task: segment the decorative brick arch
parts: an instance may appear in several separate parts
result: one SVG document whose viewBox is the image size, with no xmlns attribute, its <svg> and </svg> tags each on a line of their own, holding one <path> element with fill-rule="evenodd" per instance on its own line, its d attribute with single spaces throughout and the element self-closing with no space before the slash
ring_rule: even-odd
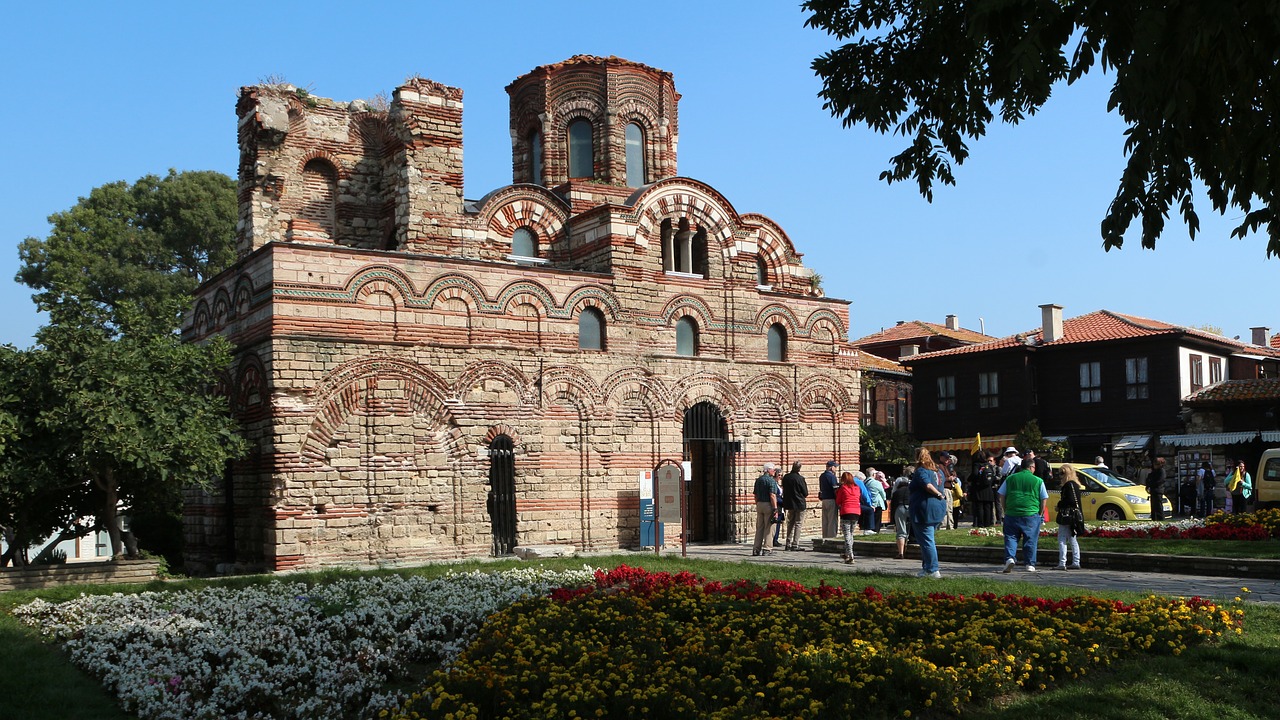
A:
<svg viewBox="0 0 1280 720">
<path fill-rule="evenodd" d="M 307 165 L 313 161 L 318 160 L 322 160 L 330 166 L 334 173 L 336 180 L 340 181 L 348 178 L 349 174 L 349 169 L 345 167 L 343 162 L 333 154 L 324 149 L 316 148 L 308 152 L 302 156 L 296 167 L 296 171 L 300 177 Z"/>
<path fill-rule="evenodd" d="M 759 374 L 746 383 L 742 389 L 742 396 L 747 407 L 753 410 L 762 406 L 776 407 L 785 414 L 789 415 L 795 413 L 797 408 L 795 391 L 791 379 L 780 374 L 771 372 Z"/>
<path fill-rule="evenodd" d="M 478 283 L 468 276 L 456 273 L 450 273 L 432 280 L 427 286 L 420 299 L 421 307 L 431 308 L 441 299 L 461 299 L 467 306 L 469 311 L 474 314 L 482 312 L 499 312 L 500 309 L 486 299 L 485 295 Z"/>
<path fill-rule="evenodd" d="M 843 321 L 836 313 L 825 309 L 818 309 L 811 313 L 806 320 L 804 326 L 804 334 L 813 338 L 818 327 L 827 327 L 831 332 L 833 341 L 842 341 L 846 339 L 846 334 Z"/>
<path fill-rule="evenodd" d="M 389 357 L 360 358 L 346 363 L 331 371 L 309 395 L 315 409 L 310 427 L 299 448 L 299 455 L 305 461 L 324 465 L 326 461 L 325 451 L 336 430 L 350 415 L 367 402 L 370 391 L 376 388 L 380 380 L 394 378 L 404 383 L 407 407 L 415 414 L 426 414 L 436 419 L 437 425 L 453 425 L 452 417 L 446 402 L 451 396 L 450 389 L 441 377 L 429 369 L 408 361 Z"/>
<path fill-rule="evenodd" d="M 663 323 L 667 326 L 673 326 L 676 321 L 683 317 L 693 317 L 698 321 L 699 327 L 705 330 L 714 327 L 714 317 L 710 308 L 702 298 L 685 294 L 680 294 L 668 301 L 662 312 Z"/>
<path fill-rule="evenodd" d="M 526 227 L 533 231 L 543 246 L 548 246 L 563 235 L 565 225 L 569 216 L 569 209 L 560 198 L 540 187 L 522 185 L 506 187 L 487 196 L 480 201 L 481 208 L 478 218 L 479 224 L 487 227 L 490 239 L 503 239 L 509 242 L 517 228 Z"/>
<path fill-rule="evenodd" d="M 821 404 L 830 408 L 838 416 L 848 411 L 854 402 L 847 389 L 834 379 L 822 376 L 809 377 L 801 382 L 798 391 L 800 408 Z"/>
<path fill-rule="evenodd" d="M 741 216 L 740 222 L 745 228 L 757 231 L 759 252 L 778 267 L 797 262 L 803 256 L 795 250 L 794 244 L 784 230 L 778 224 L 768 217 L 758 213 L 746 213 Z"/>
<path fill-rule="evenodd" d="M 193 315 L 192 327 L 195 335 L 198 337 L 202 337 L 208 334 L 212 329 L 212 318 L 208 302 L 202 298 L 196 305 Z"/>
<path fill-rule="evenodd" d="M 239 414 L 262 409 L 269 405 L 268 385 L 265 370 L 259 357 L 253 354 L 243 356 L 237 369 L 232 398 L 233 409 Z"/>
<path fill-rule="evenodd" d="M 671 406 L 674 417 L 682 419 L 685 412 L 699 402 L 711 402 L 719 408 L 726 421 L 742 407 L 743 396 L 740 391 L 729 378 L 718 373 L 706 372 L 698 372 L 683 377 L 671 384 L 670 393 L 672 401 Z"/>
<path fill-rule="evenodd" d="M 416 295 L 411 279 L 398 268 L 382 265 L 369 265 L 356 270 L 344 284 L 350 302 L 358 302 L 372 292 L 383 292 L 391 296 L 398 309 L 402 309 L 408 305 Z"/>
<path fill-rule="evenodd" d="M 770 304 L 759 311 L 755 324 L 760 335 L 766 333 L 769 327 L 776 323 L 781 324 L 786 328 L 789 337 L 799 337 L 807 335 L 807 329 L 802 324 L 791 309 L 781 304 Z"/>
<path fill-rule="evenodd" d="M 739 223 L 739 216 L 731 204 L 718 191 L 700 182 L 687 178 L 673 177 L 660 180 L 633 194 L 627 201 L 635 206 L 636 242 L 639 246 L 660 248 L 662 220 L 683 217 L 707 231 L 709 248 L 716 247 L 724 251 L 732 246 Z M 715 256 L 723 261 L 718 252 Z"/>
<path fill-rule="evenodd" d="M 468 364 L 454 383 L 451 391 L 452 397 L 464 402 L 475 386 L 486 380 L 498 380 L 510 388 L 526 403 L 532 384 L 531 380 L 517 367 L 507 362 L 495 360 L 486 360 Z"/>
<path fill-rule="evenodd" d="M 529 280 L 519 280 L 509 284 L 498 293 L 495 304 L 502 314 L 510 314 L 513 307 L 522 304 L 528 304 L 534 306 L 542 318 L 548 318 L 553 314 L 556 307 L 556 303 L 549 290 L 540 284 Z"/>
<path fill-rule="evenodd" d="M 661 377 L 644 368 L 638 367 L 627 367 L 610 374 L 601 384 L 600 388 L 602 401 L 610 405 L 625 404 L 627 399 L 647 399 L 656 414 L 660 415 L 668 411 L 672 405 L 668 387 Z"/>
<path fill-rule="evenodd" d="M 518 432 L 510 426 L 505 424 L 499 424 L 490 427 L 483 437 L 481 444 L 489 447 L 497 437 L 505 435 L 511 439 L 514 447 L 517 448 L 521 447 L 522 443 Z"/>
<path fill-rule="evenodd" d="M 594 285 L 577 287 L 567 296 L 563 310 L 556 315 L 567 318 L 577 317 L 585 307 L 593 307 L 599 310 L 611 321 L 617 321 L 625 315 L 621 304 L 615 295 L 609 289 Z"/>
<path fill-rule="evenodd" d="M 234 310 L 229 293 L 225 287 L 220 287 L 215 293 L 212 308 L 212 323 L 215 328 L 219 328 L 224 327 L 229 320 L 235 316 Z"/>
<path fill-rule="evenodd" d="M 233 305 L 235 316 L 243 316 L 251 309 L 254 299 L 254 287 L 251 277 L 247 274 L 242 274 L 236 278 L 233 296 Z"/>
<path fill-rule="evenodd" d="M 566 400 L 588 417 L 599 404 L 603 394 L 598 384 L 581 368 L 569 365 L 546 368 L 540 377 L 540 383 L 543 401 L 554 404 L 563 404 Z"/>
</svg>

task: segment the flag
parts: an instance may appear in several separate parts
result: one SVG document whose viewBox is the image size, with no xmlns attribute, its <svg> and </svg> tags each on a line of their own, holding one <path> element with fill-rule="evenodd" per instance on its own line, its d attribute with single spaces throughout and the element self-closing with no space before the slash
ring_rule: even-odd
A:
<svg viewBox="0 0 1280 720">
<path fill-rule="evenodd" d="M 971 454 L 976 456 L 982 449 L 982 442 L 980 433 L 976 434 L 972 445 L 970 449 Z"/>
</svg>

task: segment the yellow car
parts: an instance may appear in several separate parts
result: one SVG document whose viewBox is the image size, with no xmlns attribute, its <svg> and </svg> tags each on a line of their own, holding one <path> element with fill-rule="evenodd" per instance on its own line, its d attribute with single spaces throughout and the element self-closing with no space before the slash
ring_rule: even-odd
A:
<svg viewBox="0 0 1280 720">
<path fill-rule="evenodd" d="M 1109 521 L 1151 519 L 1150 496 L 1146 488 L 1116 474 L 1107 468 L 1072 464 L 1083 487 L 1081 494 L 1081 503 L 1085 520 L 1098 520 Z M 1050 517 L 1055 516 L 1057 501 L 1057 482 L 1052 478 L 1048 484 L 1050 495 L 1048 503 Z M 1165 518 L 1173 517 L 1171 502 L 1167 495 L 1163 500 Z M 1061 464 L 1052 463 L 1051 469 Z"/>
</svg>

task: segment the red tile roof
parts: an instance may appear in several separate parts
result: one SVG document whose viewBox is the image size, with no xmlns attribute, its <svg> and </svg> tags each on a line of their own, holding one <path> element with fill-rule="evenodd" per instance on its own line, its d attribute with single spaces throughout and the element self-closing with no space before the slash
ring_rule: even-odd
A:
<svg viewBox="0 0 1280 720">
<path fill-rule="evenodd" d="M 871 353 L 863 352 L 858 352 L 856 363 L 858 370 L 888 372 L 909 376 L 911 373 L 910 369 L 898 362 L 880 357 Z"/>
<path fill-rule="evenodd" d="M 1231 352 L 1245 352 L 1280 357 L 1279 351 L 1245 343 L 1201 330 L 1176 325 L 1160 321 L 1104 310 L 1100 310 L 1063 321 L 1063 337 L 1051 343 L 1042 343 L 1042 328 L 988 342 L 921 354 L 917 358 L 931 359 L 937 357 L 979 352 L 1029 345 L 1040 347 L 1168 335 L 1184 335 L 1228 346 Z"/>
<path fill-rule="evenodd" d="M 1266 402 L 1280 400 L 1280 378 L 1257 378 L 1253 379 L 1227 380 L 1201 390 L 1187 398 L 1187 403 L 1224 404 Z"/>
<path fill-rule="evenodd" d="M 992 337 L 981 333 L 962 328 L 953 330 L 945 326 L 923 321 L 902 321 L 894 326 L 850 342 L 855 346 L 891 343 L 901 343 L 908 340 L 933 336 L 941 336 L 954 339 L 965 343 L 978 343 L 993 339 Z"/>
</svg>

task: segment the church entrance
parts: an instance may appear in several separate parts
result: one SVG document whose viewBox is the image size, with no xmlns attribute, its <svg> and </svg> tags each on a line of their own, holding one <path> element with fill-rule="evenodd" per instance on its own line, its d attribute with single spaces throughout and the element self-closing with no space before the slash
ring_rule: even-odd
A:
<svg viewBox="0 0 1280 720">
<path fill-rule="evenodd" d="M 494 438 L 489 447 L 490 468 L 489 475 L 489 490 L 486 505 L 490 517 L 493 542 L 493 555 L 499 557 L 512 554 L 517 543 L 516 510 L 514 476 L 514 444 L 510 437 L 504 434 Z"/>
<path fill-rule="evenodd" d="M 690 464 L 690 476 L 687 484 L 686 529 L 689 542 L 725 542 L 732 539 L 731 513 L 738 444 L 729 439 L 726 421 L 717 406 L 709 402 L 700 402 L 686 411 L 684 417 L 683 446 L 684 460 Z"/>
</svg>

